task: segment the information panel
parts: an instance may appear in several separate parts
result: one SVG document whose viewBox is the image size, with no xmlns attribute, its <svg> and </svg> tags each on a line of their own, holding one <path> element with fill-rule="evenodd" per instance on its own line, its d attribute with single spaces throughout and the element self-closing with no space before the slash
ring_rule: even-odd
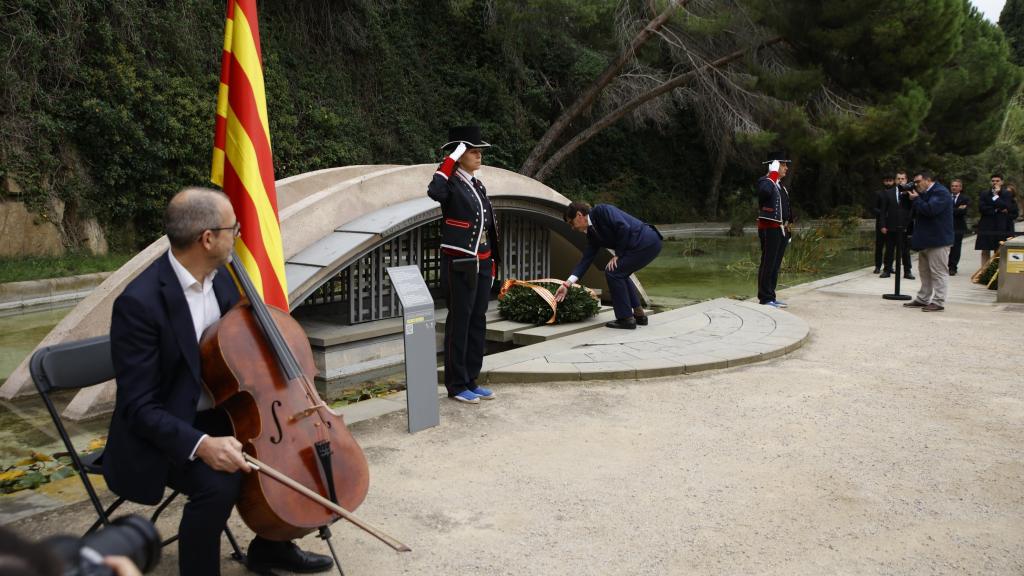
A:
<svg viewBox="0 0 1024 576">
<path fill-rule="evenodd" d="M 437 387 L 436 341 L 435 328 L 434 302 L 417 266 L 387 267 L 387 272 L 403 306 L 403 315 L 408 421 L 409 432 L 413 433 L 439 424 L 439 405 Z"/>
</svg>

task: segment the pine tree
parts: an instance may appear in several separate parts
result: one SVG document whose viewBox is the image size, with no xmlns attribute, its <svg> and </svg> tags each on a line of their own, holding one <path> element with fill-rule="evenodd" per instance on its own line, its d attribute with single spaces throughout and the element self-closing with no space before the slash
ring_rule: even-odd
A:
<svg viewBox="0 0 1024 576">
<path fill-rule="evenodd" d="M 1006 112 L 1006 108 L 1021 79 L 1021 69 L 1011 62 L 1010 48 L 1000 29 L 986 20 L 978 8 L 970 7 L 970 12 L 962 28 L 963 47 L 942 70 L 939 80 L 933 91 L 932 106 L 925 124 L 932 152 L 950 152 L 963 155 L 980 153 L 996 141 Z"/>
<path fill-rule="evenodd" d="M 1011 56 L 1014 63 L 1018 65 L 1024 65 L 1024 0 L 1006 0 L 1000 15 L 998 23 L 1009 43 Z"/>
</svg>

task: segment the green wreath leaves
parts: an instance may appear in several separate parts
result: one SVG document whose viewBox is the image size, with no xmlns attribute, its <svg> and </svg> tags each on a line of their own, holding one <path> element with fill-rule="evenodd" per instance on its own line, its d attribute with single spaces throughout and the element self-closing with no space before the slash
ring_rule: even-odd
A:
<svg viewBox="0 0 1024 576">
<path fill-rule="evenodd" d="M 509 287 L 499 302 L 498 309 L 503 319 L 532 324 L 546 324 L 551 316 L 551 307 L 544 299 L 528 286 L 516 284 Z M 573 285 L 568 291 L 565 299 L 557 305 L 555 323 L 565 323 L 582 321 L 595 315 L 600 309 L 600 303 L 589 290 L 578 285 Z M 561 285 L 553 282 L 531 282 L 531 284 L 547 289 L 553 295 Z"/>
</svg>

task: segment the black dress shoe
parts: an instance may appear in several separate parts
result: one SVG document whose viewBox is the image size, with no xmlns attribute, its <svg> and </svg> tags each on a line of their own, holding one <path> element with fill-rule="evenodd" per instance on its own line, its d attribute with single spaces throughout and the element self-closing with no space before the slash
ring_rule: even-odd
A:
<svg viewBox="0 0 1024 576">
<path fill-rule="evenodd" d="M 634 315 L 634 320 L 638 326 L 648 326 L 648 317 L 645 315 L 637 316 L 639 315 Z"/>
<path fill-rule="evenodd" d="M 880 273 L 880 269 L 879 267 L 875 267 L 873 270 L 873 274 L 878 274 Z"/>
<path fill-rule="evenodd" d="M 635 329 L 637 325 L 637 321 L 632 317 L 618 319 L 617 320 L 608 322 L 606 324 L 607 327 L 619 329 Z"/>
<path fill-rule="evenodd" d="M 271 570 L 276 569 L 299 573 L 312 573 L 328 571 L 333 567 L 333 560 L 327 556 L 302 550 L 292 542 L 280 542 L 267 540 L 258 536 L 249 544 L 247 559 L 247 566 L 250 570 L 260 573 L 265 573 Z"/>
<path fill-rule="evenodd" d="M 890 272 L 886 270 L 887 271 L 883 271 L 879 276 L 879 278 L 887 278 L 891 276 Z"/>
<path fill-rule="evenodd" d="M 904 274 L 904 279 L 913 280 L 915 279 L 915 276 L 911 273 L 908 272 Z"/>
</svg>

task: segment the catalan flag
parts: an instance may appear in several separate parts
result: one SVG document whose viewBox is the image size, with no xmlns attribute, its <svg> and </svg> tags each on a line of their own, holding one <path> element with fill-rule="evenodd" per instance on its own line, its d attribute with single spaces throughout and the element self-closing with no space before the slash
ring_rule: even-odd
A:
<svg viewBox="0 0 1024 576">
<path fill-rule="evenodd" d="M 263 76 L 256 0 L 228 0 L 220 84 L 217 103 L 215 137 L 211 175 L 212 182 L 220 186 L 230 199 L 241 226 L 241 235 L 235 246 L 236 252 L 266 303 L 288 311 L 287 289 L 275 186 L 275 181 Z"/>
</svg>

